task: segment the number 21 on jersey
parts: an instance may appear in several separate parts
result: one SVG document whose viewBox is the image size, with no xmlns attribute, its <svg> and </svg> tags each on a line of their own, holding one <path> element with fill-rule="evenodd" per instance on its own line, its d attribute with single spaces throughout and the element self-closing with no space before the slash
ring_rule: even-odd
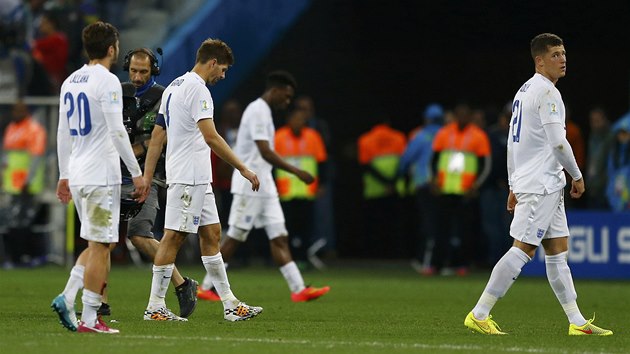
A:
<svg viewBox="0 0 630 354">
<path fill-rule="evenodd" d="M 512 107 L 512 138 L 513 142 L 518 143 L 520 140 L 521 127 L 522 119 L 522 106 L 520 100 L 514 100 Z"/>
<path fill-rule="evenodd" d="M 68 92 L 64 96 L 64 104 L 68 107 L 67 112 L 67 116 L 70 133 L 71 136 L 78 136 L 76 135 L 84 136 L 90 133 L 91 129 L 91 119 L 89 103 L 87 96 L 84 92 L 80 92 L 75 99 L 72 93 Z"/>
</svg>

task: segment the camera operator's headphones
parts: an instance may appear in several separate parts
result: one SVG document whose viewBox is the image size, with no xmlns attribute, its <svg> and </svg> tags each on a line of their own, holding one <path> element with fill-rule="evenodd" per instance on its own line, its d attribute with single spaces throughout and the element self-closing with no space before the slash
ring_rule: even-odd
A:
<svg viewBox="0 0 630 354">
<path fill-rule="evenodd" d="M 123 71 L 129 71 L 130 61 L 132 56 L 137 53 L 142 53 L 146 54 L 149 58 L 151 63 L 151 75 L 156 76 L 160 75 L 160 68 L 157 58 L 154 53 L 150 49 L 146 48 L 139 48 L 128 51 L 124 58 L 123 65 Z M 158 53 L 161 53 L 161 48 L 158 48 Z"/>
</svg>

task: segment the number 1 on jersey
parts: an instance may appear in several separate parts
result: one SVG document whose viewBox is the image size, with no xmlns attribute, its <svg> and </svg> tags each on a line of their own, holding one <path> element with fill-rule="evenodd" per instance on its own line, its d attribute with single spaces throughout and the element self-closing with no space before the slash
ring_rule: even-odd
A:
<svg viewBox="0 0 630 354">
<path fill-rule="evenodd" d="M 522 118 L 522 109 L 520 100 L 515 100 L 512 107 L 512 136 L 513 142 L 519 143 L 520 137 Z"/>
</svg>

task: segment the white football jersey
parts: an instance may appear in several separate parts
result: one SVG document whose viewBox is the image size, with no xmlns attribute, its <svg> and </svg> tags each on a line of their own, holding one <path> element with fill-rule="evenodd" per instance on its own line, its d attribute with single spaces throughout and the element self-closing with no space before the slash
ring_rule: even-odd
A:
<svg viewBox="0 0 630 354">
<path fill-rule="evenodd" d="M 197 74 L 193 72 L 187 72 L 170 83 L 163 93 L 159 113 L 163 115 L 166 123 L 167 138 L 166 161 L 166 172 L 167 184 L 176 183 L 193 185 L 210 184 L 212 175 L 210 157 L 210 149 L 197 125 L 198 121 L 202 119 L 212 119 L 214 112 L 213 100 L 204 80 Z"/>
<path fill-rule="evenodd" d="M 68 178 L 70 186 L 83 185 L 112 185 L 121 183 L 120 156 L 113 143 L 110 131 L 119 131 L 126 134 L 122 119 L 122 89 L 118 78 L 102 65 L 85 65 L 70 75 L 62 84 L 60 95 L 58 136 L 57 135 L 60 174 L 60 178 Z M 134 157 L 131 162 L 135 162 L 135 166 L 128 166 L 134 175 L 142 174 Z M 116 117 L 115 121 L 107 122 L 105 112 L 111 117 Z M 132 157 L 131 146 L 128 142 L 128 152 Z"/>
<path fill-rule="evenodd" d="M 275 128 L 273 122 L 272 113 L 270 107 L 262 98 L 258 98 L 247 106 L 242 116 L 237 135 L 234 151 L 247 167 L 257 174 L 260 181 L 260 188 L 258 192 L 252 191 L 250 182 L 241 176 L 240 171 L 234 170 L 231 183 L 231 192 L 235 194 L 248 195 L 261 197 L 278 196 L 277 190 L 272 173 L 272 165 L 263 159 L 257 146 L 255 141 L 268 141 L 271 149 L 274 150 L 274 142 Z"/>
<path fill-rule="evenodd" d="M 551 81 L 542 75 L 537 73 L 524 84 L 516 93 L 512 105 L 512 115 L 508 137 L 508 148 L 511 152 L 514 170 L 509 177 L 511 189 L 515 193 L 534 193 L 539 194 L 552 193 L 562 189 L 566 185 L 566 181 L 562 166 L 554 155 L 543 126 L 550 123 L 560 123 L 565 129 L 565 107 L 560 92 Z"/>
</svg>

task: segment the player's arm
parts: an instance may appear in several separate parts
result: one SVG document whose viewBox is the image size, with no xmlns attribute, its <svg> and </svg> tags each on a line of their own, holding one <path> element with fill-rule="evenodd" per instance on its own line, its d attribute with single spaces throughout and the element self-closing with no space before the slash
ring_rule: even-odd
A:
<svg viewBox="0 0 630 354">
<path fill-rule="evenodd" d="M 149 186 L 145 184 L 142 176 L 142 172 L 130 144 L 128 135 L 120 117 L 120 113 L 112 112 L 104 112 L 106 123 L 112 143 L 129 171 L 132 177 L 135 190 L 135 194 L 137 202 L 143 202 L 146 198 Z"/>
<path fill-rule="evenodd" d="M 240 172 L 243 177 L 249 180 L 252 185 L 252 190 L 257 191 L 259 188 L 260 183 L 256 174 L 245 166 L 243 162 L 239 159 L 229 146 L 217 131 L 214 122 L 212 118 L 205 118 L 198 120 L 197 124 L 205 140 L 208 145 L 216 154 L 218 156 Z"/>
<path fill-rule="evenodd" d="M 582 174 L 578 166 L 571 147 L 565 136 L 564 125 L 555 122 L 542 125 L 546 134 L 549 142 L 552 148 L 552 152 L 561 165 L 569 174 L 572 178 L 572 188 L 570 193 L 573 198 L 578 198 L 585 192 L 585 186 Z"/>
<path fill-rule="evenodd" d="M 71 198 L 71 195 L 69 187 L 69 160 L 72 149 L 70 134 L 68 123 L 68 119 L 66 119 L 66 112 L 63 100 L 60 100 L 59 113 L 59 121 L 57 135 L 57 152 L 59 172 L 59 179 L 56 192 L 57 197 L 61 202 L 65 204 L 69 202 Z"/>
<path fill-rule="evenodd" d="M 513 213 L 514 210 L 517 203 L 517 200 L 512 190 L 512 181 L 511 177 L 515 169 L 514 165 L 513 152 L 513 138 L 511 134 L 508 134 L 507 151 L 507 162 L 509 193 L 507 201 L 507 212 Z"/>
<path fill-rule="evenodd" d="M 150 183 L 152 181 L 157 163 L 162 152 L 163 147 L 166 140 L 166 126 L 163 114 L 159 114 L 156 119 L 155 125 L 154 126 L 146 153 L 144 168 L 144 175 L 145 183 Z"/>
<path fill-rule="evenodd" d="M 258 149 L 263 159 L 269 163 L 276 168 L 278 168 L 293 174 L 295 175 L 306 184 L 310 184 L 314 182 L 314 177 L 309 173 L 290 164 L 277 154 L 270 146 L 269 141 L 265 140 L 255 140 Z"/>
</svg>

